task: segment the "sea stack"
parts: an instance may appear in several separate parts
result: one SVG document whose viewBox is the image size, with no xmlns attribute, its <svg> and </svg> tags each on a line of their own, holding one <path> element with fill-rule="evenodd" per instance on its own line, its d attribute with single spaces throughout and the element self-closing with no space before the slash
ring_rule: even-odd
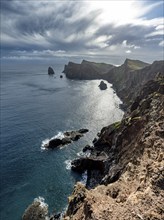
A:
<svg viewBox="0 0 164 220">
<path fill-rule="evenodd" d="M 105 83 L 103 82 L 105 81 L 101 81 L 99 87 L 101 90 L 106 90 L 107 88 L 107 84 Z"/>
<path fill-rule="evenodd" d="M 52 67 L 49 67 L 48 70 L 48 74 L 51 75 L 55 74 L 55 73 Z"/>
</svg>

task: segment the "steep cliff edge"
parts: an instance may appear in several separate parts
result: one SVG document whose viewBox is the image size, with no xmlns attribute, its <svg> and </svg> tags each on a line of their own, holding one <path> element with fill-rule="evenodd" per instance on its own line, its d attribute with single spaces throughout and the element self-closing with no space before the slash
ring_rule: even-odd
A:
<svg viewBox="0 0 164 220">
<path fill-rule="evenodd" d="M 160 74 L 157 78 L 146 83 L 129 109 L 125 114 L 124 118 L 120 121 L 102 129 L 97 140 L 94 143 L 93 149 L 89 158 L 82 158 L 81 161 L 85 159 L 85 163 L 75 163 L 75 165 L 81 166 L 81 170 L 87 170 L 88 176 L 87 187 L 78 182 L 75 187 L 73 193 L 69 198 L 69 203 L 67 211 L 63 220 L 87 219 L 85 220 L 107 220 L 111 219 L 116 220 L 129 219 L 160 220 L 164 218 L 164 163 L 163 159 L 164 149 L 164 74 Z M 98 165 L 91 166 L 93 163 Z M 82 166 L 85 164 L 85 168 Z"/>
<path fill-rule="evenodd" d="M 113 84 L 113 86 L 117 93 L 124 103 L 124 104 L 127 108 L 132 102 L 135 97 L 145 83 L 150 80 L 154 78 L 157 72 L 163 72 L 164 68 L 164 61 L 154 61 L 151 65 L 137 60 L 132 60 L 126 59 L 124 63 L 120 66 L 114 68 L 107 73 L 103 76 L 107 81 Z"/>
</svg>

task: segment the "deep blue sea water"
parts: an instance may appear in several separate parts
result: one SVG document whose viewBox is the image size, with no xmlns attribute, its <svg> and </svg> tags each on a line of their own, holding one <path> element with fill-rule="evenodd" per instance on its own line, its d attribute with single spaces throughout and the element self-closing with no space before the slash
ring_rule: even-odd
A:
<svg viewBox="0 0 164 220">
<path fill-rule="evenodd" d="M 54 65 L 55 73 L 55 78 L 47 75 L 47 65 L 35 66 L 17 66 L 10 68 L 6 66 L 1 71 L 1 137 L 0 160 L 0 183 L 1 187 L 0 198 L 0 211 L 2 220 L 20 220 L 25 208 L 38 196 L 44 197 L 49 206 L 50 211 L 61 211 L 67 206 L 67 198 L 72 191 L 74 183 L 82 178 L 68 169 L 68 162 L 76 157 L 86 144 L 90 144 L 98 132 L 102 127 L 119 120 L 122 118 L 123 113 L 119 108 L 120 101 L 109 84 L 107 90 L 101 91 L 98 86 L 101 80 L 81 81 L 71 80 L 59 77 L 65 65 Z M 60 149 L 50 150 L 42 150 L 41 147 L 43 141 L 56 135 L 63 131 L 80 129 L 81 128 L 88 128 L 89 132 L 80 140 Z"/>
</svg>

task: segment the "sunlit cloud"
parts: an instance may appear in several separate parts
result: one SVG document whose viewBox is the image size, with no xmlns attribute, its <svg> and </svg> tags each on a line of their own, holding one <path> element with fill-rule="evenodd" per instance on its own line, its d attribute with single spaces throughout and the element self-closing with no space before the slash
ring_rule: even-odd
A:
<svg viewBox="0 0 164 220">
<path fill-rule="evenodd" d="M 163 1 L 126 1 L 121 0 L 115 1 L 53 1 L 22 1 L 8 0 L 1 3 L 1 41 L 2 57 L 6 59 L 9 57 L 13 58 L 17 56 L 20 58 L 31 57 L 36 58 L 37 56 L 41 58 L 56 57 L 78 57 L 82 59 L 85 57 L 95 59 L 100 56 L 98 60 L 114 56 L 126 58 L 127 55 L 131 57 L 142 58 L 146 54 L 147 61 L 162 58 L 163 54 L 163 17 L 155 15 L 153 17 L 153 11 L 159 9 L 164 5 Z M 24 51 L 22 55 L 20 51 Z"/>
<path fill-rule="evenodd" d="M 128 54 L 132 52 L 131 50 L 126 50 L 127 55 Z"/>
<path fill-rule="evenodd" d="M 164 40 L 160 42 L 159 45 L 159 46 L 164 47 Z"/>
</svg>

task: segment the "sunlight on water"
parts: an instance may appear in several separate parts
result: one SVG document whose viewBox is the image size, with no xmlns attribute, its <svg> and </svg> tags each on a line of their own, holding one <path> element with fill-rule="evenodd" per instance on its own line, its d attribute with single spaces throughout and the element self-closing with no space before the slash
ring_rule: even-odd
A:
<svg viewBox="0 0 164 220">
<path fill-rule="evenodd" d="M 42 66 L 41 70 L 30 69 L 32 70 L 18 72 L 15 70 L 2 72 L 1 105 L 1 168 L 0 173 L 1 177 L 0 210 L 2 219 L 9 219 L 16 220 L 20 219 L 24 211 L 27 207 L 35 198 L 42 197 L 49 206 L 50 211 L 56 210 L 56 212 L 62 211 L 67 206 L 67 198 L 71 192 L 76 181 L 86 181 L 86 174 L 80 176 L 71 172 L 71 161 L 78 156 L 87 155 L 82 152 L 82 148 L 88 144 L 92 145 L 92 141 L 101 128 L 121 119 L 123 113 L 118 107 L 121 102 L 112 89 L 110 83 L 106 91 L 101 91 L 98 86 L 101 80 L 83 81 L 69 80 L 65 78 L 60 79 L 60 75 L 63 69 L 63 65 L 56 67 L 56 77 L 49 77 L 47 74 L 47 66 Z M 62 138 L 65 131 L 77 130 L 83 128 L 88 128 L 89 132 L 78 141 L 54 150 L 44 150 L 47 143 L 53 138 Z"/>
</svg>

